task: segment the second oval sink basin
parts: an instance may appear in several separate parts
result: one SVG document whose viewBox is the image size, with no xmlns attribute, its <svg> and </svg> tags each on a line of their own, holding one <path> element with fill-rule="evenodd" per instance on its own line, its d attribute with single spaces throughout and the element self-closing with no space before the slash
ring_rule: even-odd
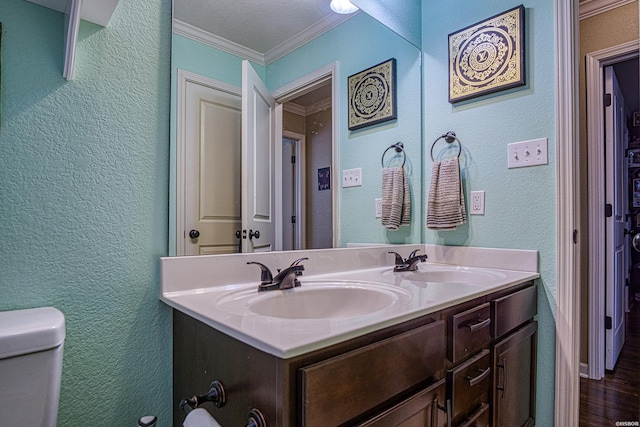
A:
<svg viewBox="0 0 640 427">
<path fill-rule="evenodd" d="M 474 269 L 468 269 L 449 269 L 422 271 L 409 272 L 405 274 L 405 279 L 413 281 L 426 282 L 431 282 L 457 284 L 464 284 L 487 285 L 495 283 L 497 279 L 501 279 L 506 276 L 498 272 L 481 271 Z"/>
<path fill-rule="evenodd" d="M 241 311 L 246 311 L 262 316 L 289 319 L 341 319 L 357 317 L 381 311 L 401 301 L 410 301 L 412 297 L 410 293 L 402 289 L 384 285 L 365 283 L 333 281 L 325 282 L 302 283 L 302 286 L 293 289 L 270 291 L 258 293 L 257 290 L 239 292 L 220 299 L 217 304 L 218 307 L 227 311 L 232 310 L 237 314 Z"/>
</svg>

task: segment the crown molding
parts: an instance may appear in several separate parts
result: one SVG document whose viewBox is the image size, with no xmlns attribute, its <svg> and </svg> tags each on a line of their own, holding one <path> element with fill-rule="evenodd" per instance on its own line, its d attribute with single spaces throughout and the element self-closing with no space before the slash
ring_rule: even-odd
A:
<svg viewBox="0 0 640 427">
<path fill-rule="evenodd" d="M 269 64 L 284 56 L 305 44 L 311 41 L 357 15 L 362 12 L 359 11 L 350 15 L 330 14 L 319 21 L 272 49 L 265 53 L 265 63 Z"/>
<path fill-rule="evenodd" d="M 287 102 L 283 104 L 284 111 L 305 117 L 328 109 L 332 108 L 332 102 L 331 98 L 327 98 L 314 103 L 307 106 L 303 106 L 292 102 Z"/>
<path fill-rule="evenodd" d="M 236 43 L 210 33 L 185 22 L 175 18 L 172 21 L 173 25 L 172 32 L 198 42 L 253 62 L 263 66 L 266 65 L 264 55 L 258 52 Z"/>
<path fill-rule="evenodd" d="M 292 102 L 287 102 L 283 104 L 283 108 L 286 112 L 298 115 L 299 116 L 306 116 L 306 109 L 305 107 L 298 104 L 296 104 Z"/>
<path fill-rule="evenodd" d="M 602 13 L 606 12 L 615 8 L 637 1 L 638 0 L 581 0 L 579 3 L 579 18 L 580 20 L 588 18 L 596 15 Z"/>
<path fill-rule="evenodd" d="M 330 14 L 314 24 L 264 54 L 251 49 L 203 30 L 181 20 L 174 18 L 172 19 L 173 27 L 172 32 L 185 37 L 258 64 L 264 66 L 273 62 L 327 32 L 344 22 L 356 16 L 359 12 L 348 15 Z"/>
</svg>

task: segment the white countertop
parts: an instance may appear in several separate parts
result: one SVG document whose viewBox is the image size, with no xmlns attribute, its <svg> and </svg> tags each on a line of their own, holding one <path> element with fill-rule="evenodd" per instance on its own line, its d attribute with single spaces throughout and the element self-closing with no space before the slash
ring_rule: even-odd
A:
<svg viewBox="0 0 640 427">
<path fill-rule="evenodd" d="M 537 271 L 537 251 L 470 248 L 457 248 L 429 245 L 404 245 L 310 251 L 283 252 L 266 254 L 238 254 L 234 255 L 162 258 L 162 289 L 161 300 L 170 306 L 214 328 L 256 348 L 281 358 L 290 358 L 434 312 L 503 289 L 540 277 Z M 310 257 L 304 263 L 306 272 L 300 277 L 301 287 L 283 291 L 268 291 L 261 294 L 293 292 L 327 282 L 379 286 L 394 290 L 401 296 L 394 304 L 371 313 L 352 317 L 305 319 L 290 319 L 260 315 L 241 308 L 232 310 L 218 303 L 232 293 L 257 293 L 260 271 L 256 266 L 245 265 L 248 260 L 263 262 L 273 270 L 286 265 L 301 256 Z M 387 251 L 392 250 L 406 257 L 415 247 L 425 250 L 432 262 L 419 263 L 418 275 L 407 272 L 393 273 L 393 258 Z M 440 273 L 474 277 L 467 283 L 457 279 L 452 283 L 430 282 L 428 278 Z M 454 264 L 461 259 L 469 265 Z M 506 265 L 509 269 L 496 267 Z"/>
</svg>

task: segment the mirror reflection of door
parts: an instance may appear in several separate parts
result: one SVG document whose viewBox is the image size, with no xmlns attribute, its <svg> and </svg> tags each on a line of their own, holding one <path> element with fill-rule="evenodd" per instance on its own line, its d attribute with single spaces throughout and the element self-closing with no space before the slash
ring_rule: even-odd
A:
<svg viewBox="0 0 640 427">
<path fill-rule="evenodd" d="M 177 168 L 178 180 L 177 255 L 197 255 L 218 254 L 238 252 L 238 241 L 234 233 L 241 227 L 240 204 L 240 166 L 241 96 L 238 88 L 180 70 L 179 75 L 178 97 L 179 101 Z"/>
<path fill-rule="evenodd" d="M 178 236 L 177 255 L 216 254 L 278 249 L 284 250 L 333 247 L 333 190 L 330 184 L 333 160 L 332 102 L 331 78 L 321 84 L 311 84 L 308 92 L 304 87 L 295 89 L 296 96 L 287 98 L 275 123 L 271 117 L 270 95 L 263 86 L 257 93 L 255 88 L 262 84 L 255 72 L 246 86 L 252 88 L 245 104 L 255 110 L 246 114 L 246 126 L 253 123 L 253 129 L 248 128 L 246 146 L 241 148 L 242 99 L 239 88 L 180 70 L 178 98 L 182 101 L 178 107 L 178 201 Z M 287 136 L 296 142 L 286 145 L 287 138 L 281 138 L 282 147 L 261 137 L 270 134 Z M 279 235 L 270 238 L 275 226 Z M 320 170 L 326 182 L 321 183 Z M 182 187 L 186 196 L 180 197 Z"/>
</svg>

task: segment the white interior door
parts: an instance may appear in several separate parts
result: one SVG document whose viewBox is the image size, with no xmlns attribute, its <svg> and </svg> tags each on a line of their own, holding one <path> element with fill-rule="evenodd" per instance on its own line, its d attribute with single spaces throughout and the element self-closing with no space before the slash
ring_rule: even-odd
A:
<svg viewBox="0 0 640 427">
<path fill-rule="evenodd" d="M 242 190 L 243 188 L 241 206 L 243 230 L 242 248 L 244 252 L 257 252 L 274 250 L 275 222 L 275 159 L 275 100 L 249 62 L 245 60 L 242 67 Z"/>
<path fill-rule="evenodd" d="M 182 209 L 184 221 L 179 226 L 182 236 L 178 237 L 177 255 L 190 255 L 232 253 L 238 251 L 238 241 L 234 233 L 241 228 L 240 203 L 240 160 L 241 100 L 239 91 L 218 82 L 212 82 L 199 76 L 192 76 L 182 80 L 181 88 L 183 93 L 180 119 L 178 145 L 180 175 L 184 177 L 184 205 Z"/>
<path fill-rule="evenodd" d="M 606 305 L 605 310 L 608 324 L 605 334 L 606 353 L 605 358 L 605 368 L 610 370 L 614 368 L 625 341 L 625 280 L 627 268 L 626 263 L 626 253 L 629 249 L 625 243 L 624 229 L 626 224 L 625 200 L 627 196 L 626 187 L 627 182 L 624 133 L 625 122 L 624 115 L 624 100 L 617 81 L 615 73 L 612 67 L 605 67 L 605 91 L 611 99 L 610 105 L 605 107 L 605 157 L 606 203 L 611 206 L 611 216 L 606 217 Z"/>
</svg>

